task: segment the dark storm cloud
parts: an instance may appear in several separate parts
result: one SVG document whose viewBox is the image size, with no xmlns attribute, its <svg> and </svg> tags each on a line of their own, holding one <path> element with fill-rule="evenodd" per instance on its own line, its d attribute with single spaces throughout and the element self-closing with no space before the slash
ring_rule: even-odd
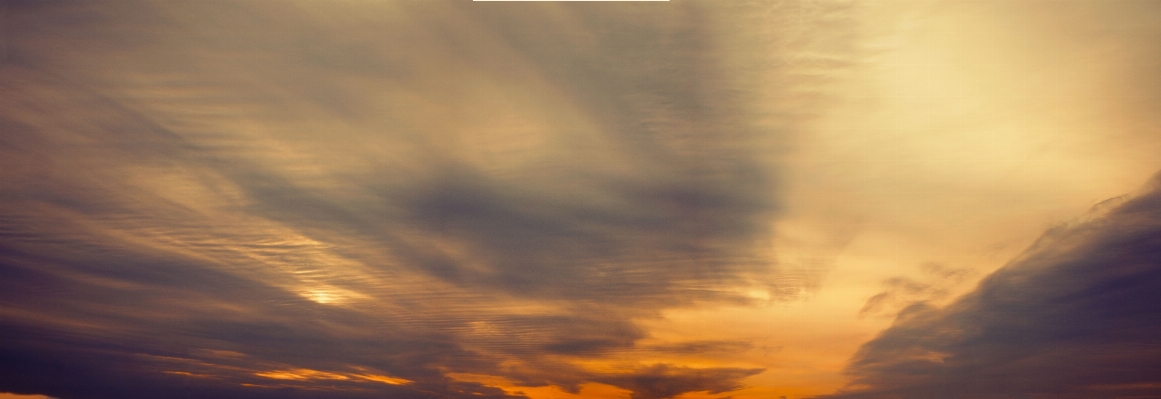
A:
<svg viewBox="0 0 1161 399">
<path fill-rule="evenodd" d="M 75 398 L 166 397 L 511 397 L 495 387 L 453 380 L 449 372 L 498 376 L 529 386 L 556 385 L 575 392 L 584 383 L 601 382 L 633 390 L 636 398 L 665 398 L 692 391 L 726 392 L 761 370 L 640 364 L 622 373 L 595 372 L 570 363 L 637 351 L 690 352 L 722 346 L 635 347 L 647 335 L 635 322 L 670 307 L 717 301 L 745 302 L 739 287 L 767 289 L 776 297 L 797 291 L 799 282 L 771 273 L 768 230 L 778 210 L 771 153 L 781 145 L 795 118 L 767 114 L 755 86 L 770 87 L 772 43 L 729 30 L 746 8 L 713 9 L 692 4 L 579 6 L 400 2 L 340 5 L 306 2 L 6 2 L 4 63 L 0 72 L 0 304 L 0 390 Z"/>
<path fill-rule="evenodd" d="M 1103 203 L 1093 220 L 1051 229 L 1022 256 L 985 279 L 976 290 L 941 310 L 918 304 L 903 311 L 893 326 L 863 346 L 848 368 L 853 383 L 847 391 L 826 398 L 1023 398 L 1027 397 L 1088 398 L 1155 397 L 1161 395 L 1161 174 L 1138 196 Z"/>
</svg>

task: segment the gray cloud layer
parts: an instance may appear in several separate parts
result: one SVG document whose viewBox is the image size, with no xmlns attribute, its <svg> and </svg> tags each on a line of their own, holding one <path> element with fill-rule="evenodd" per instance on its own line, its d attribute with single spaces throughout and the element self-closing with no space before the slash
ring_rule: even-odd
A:
<svg viewBox="0 0 1161 399">
<path fill-rule="evenodd" d="M 633 321 L 696 302 L 747 301 L 737 288 L 757 286 L 779 297 L 797 292 L 801 282 L 772 273 L 769 253 L 770 225 L 778 210 L 771 152 L 783 144 L 798 111 L 772 116 L 755 105 L 764 95 L 754 85 L 777 87 L 754 71 L 777 70 L 768 55 L 777 46 L 741 34 L 724 21 L 744 23 L 747 8 L 715 10 L 695 5 L 578 6 L 400 2 L 360 5 L 266 2 L 7 2 L 5 59 L 0 74 L 0 304 L 0 389 L 70 398 L 175 397 L 504 397 L 500 389 L 451 379 L 449 373 L 495 374 L 527 386 L 556 385 L 575 392 L 584 383 L 601 382 L 633 390 L 634 399 L 664 398 L 691 391 L 726 392 L 758 369 L 633 365 L 612 373 L 582 369 L 569 361 L 666 348 L 635 348 L 646 334 Z M 672 343 L 672 350 L 698 350 L 696 343 Z"/>
<path fill-rule="evenodd" d="M 1144 192 L 1129 199 L 1110 200 L 1097 209 L 1093 220 L 1052 229 L 1015 261 L 986 278 L 976 290 L 941 310 L 918 304 L 903 311 L 892 327 L 864 345 L 848 367 L 853 382 L 848 391 L 824 398 L 1140 398 L 1161 396 L 1161 175 L 1156 176 Z"/>
</svg>

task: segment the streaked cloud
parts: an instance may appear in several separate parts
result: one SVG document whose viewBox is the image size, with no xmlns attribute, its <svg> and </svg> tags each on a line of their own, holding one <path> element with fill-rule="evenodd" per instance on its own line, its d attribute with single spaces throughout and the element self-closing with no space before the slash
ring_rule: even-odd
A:
<svg viewBox="0 0 1161 399">
<path fill-rule="evenodd" d="M 316 2 L 139 2 L 101 3 L 6 3 L 7 33 L 1 83 L 0 220 L 1 388 L 68 398 L 196 397 L 521 397 L 518 387 L 626 392 L 636 399 L 661 399 L 690 392 L 725 393 L 764 369 L 752 365 L 682 364 L 648 360 L 655 355 L 747 350 L 750 346 L 722 340 L 637 344 L 651 335 L 639 324 L 673 308 L 787 300 L 805 289 L 803 273 L 780 273 L 772 258 L 772 225 L 780 209 L 776 152 L 787 143 L 807 106 L 768 107 L 763 99 L 789 96 L 810 84 L 784 81 L 793 49 L 826 47 L 772 40 L 732 26 L 741 23 L 766 31 L 749 12 L 777 13 L 782 6 L 472 4 L 447 2 L 322 3 Z M 789 15 L 814 17 L 843 9 L 827 6 Z M 794 68 L 826 74 L 827 66 Z"/>
<path fill-rule="evenodd" d="M 1152 364 L 1124 348 L 1155 345 L 1147 337 L 1150 297 L 1111 280 L 1148 269 L 1097 268 L 1118 259 L 1148 259 L 1151 243 L 1116 245 L 1149 235 L 1152 191 L 1051 232 L 1027 253 L 992 275 L 1045 230 L 1103 199 L 1129 191 L 1160 167 L 1161 136 L 1154 120 L 1161 10 L 1151 1 L 680 1 L 632 4 L 389 0 L 364 2 L 127 0 L 117 3 L 4 1 L 0 78 L 0 390 L 62 398 L 191 397 L 314 397 L 658 399 L 801 398 L 832 392 L 854 378 L 842 395 L 918 395 L 928 388 L 967 397 L 1038 392 L 1096 392 L 1095 397 L 1153 393 Z M 1081 353 L 1124 374 L 1107 378 L 1043 360 L 1073 361 Z M 1048 370 L 1071 379 L 1003 380 Z"/>
</svg>

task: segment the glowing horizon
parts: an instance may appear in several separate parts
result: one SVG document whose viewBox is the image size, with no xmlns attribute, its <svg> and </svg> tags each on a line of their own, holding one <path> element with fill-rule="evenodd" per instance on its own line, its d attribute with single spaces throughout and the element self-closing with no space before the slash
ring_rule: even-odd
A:
<svg viewBox="0 0 1161 399">
<path fill-rule="evenodd" d="M 106 3 L 4 2 L 0 108 L 0 388 L 0 398 L 94 399 L 185 395 L 224 398 L 789 399 L 1036 396 L 1103 398 L 1161 395 L 1159 271 L 1161 128 L 1154 116 L 1161 94 L 1155 67 L 1161 66 L 1161 5 L 1141 0 L 973 1 L 590 2 L 232 1 L 186 3 L 130 0 Z"/>
</svg>

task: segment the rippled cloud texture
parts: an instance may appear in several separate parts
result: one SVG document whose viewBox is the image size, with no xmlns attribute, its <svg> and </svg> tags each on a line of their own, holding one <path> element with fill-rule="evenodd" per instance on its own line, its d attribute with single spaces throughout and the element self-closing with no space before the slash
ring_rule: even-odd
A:
<svg viewBox="0 0 1161 399">
<path fill-rule="evenodd" d="M 803 35 L 842 7 L 760 4 L 705 7 L 695 4 L 640 5 L 474 4 L 466 2 L 50 2 L 6 2 L 6 33 L 0 90 L 0 390 L 74 398 L 183 397 L 430 398 L 523 396 L 480 381 L 499 378 L 517 386 L 555 386 L 572 393 L 597 383 L 629 391 L 634 399 L 666 398 L 688 392 L 720 393 L 738 389 L 762 368 L 687 365 L 648 361 L 650 354 L 744 350 L 746 343 L 689 341 L 648 347 L 636 344 L 648 335 L 637 323 L 672 307 L 790 298 L 801 290 L 803 276 L 773 267 L 770 229 L 779 210 L 774 157 L 807 112 L 817 79 L 775 80 L 793 68 L 785 55 L 810 48 L 816 77 L 842 62 L 822 55 L 845 42 L 841 27 Z M 755 106 L 798 96 L 797 106 Z M 771 20 L 784 34 L 768 40 Z"/>
</svg>

